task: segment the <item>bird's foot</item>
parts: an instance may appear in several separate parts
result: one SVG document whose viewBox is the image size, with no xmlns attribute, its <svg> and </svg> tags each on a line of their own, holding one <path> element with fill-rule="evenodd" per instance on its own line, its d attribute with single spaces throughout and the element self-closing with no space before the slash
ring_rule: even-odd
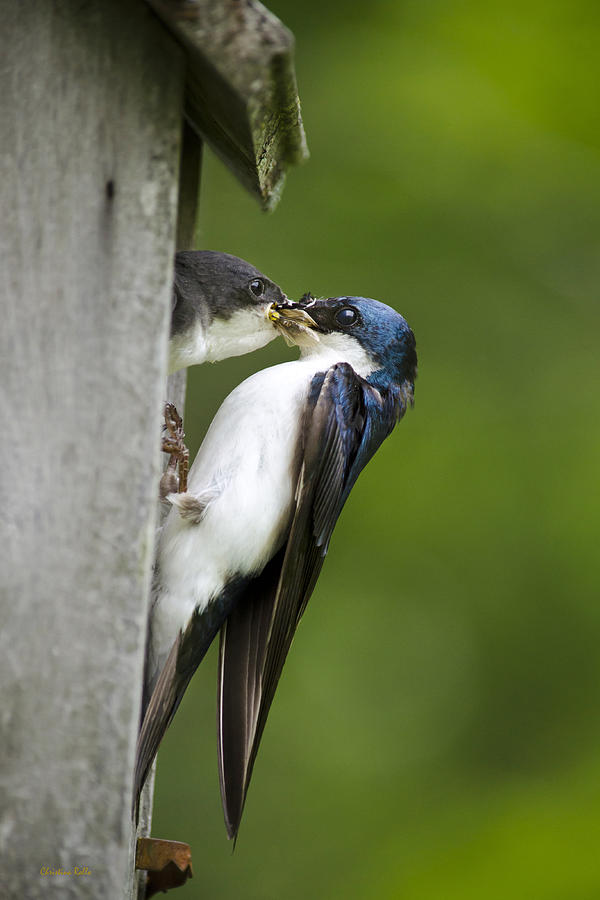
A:
<svg viewBox="0 0 600 900">
<path fill-rule="evenodd" d="M 174 405 L 166 402 L 164 412 L 164 422 L 163 429 L 162 450 L 171 456 L 160 482 L 160 498 L 165 500 L 169 493 L 183 493 L 187 491 L 187 479 L 189 467 L 189 451 L 184 442 L 185 434 L 183 428 L 183 422 Z"/>
</svg>

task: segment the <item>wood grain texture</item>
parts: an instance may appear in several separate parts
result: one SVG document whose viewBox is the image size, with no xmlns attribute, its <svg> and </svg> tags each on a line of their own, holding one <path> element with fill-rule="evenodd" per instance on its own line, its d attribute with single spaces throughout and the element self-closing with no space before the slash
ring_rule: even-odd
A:
<svg viewBox="0 0 600 900">
<path fill-rule="evenodd" d="M 176 189 L 184 78 L 183 54 L 148 8 L 138 0 L 0 2 L 2 25 L 0 83 L 0 233 L 2 321 L 0 332 L 0 398 L 5 434 L 0 482 L 0 563 L 2 567 L 0 653 L 0 680 L 3 690 L 0 724 L 0 842 L 2 897 L 118 898 L 127 882 L 132 778 L 141 689 L 146 613 L 156 520 L 156 494 L 160 465 L 159 438 L 166 366 L 175 226 Z M 69 870 L 71 875 L 40 874 L 43 868 Z"/>
<path fill-rule="evenodd" d="M 182 45 L 187 57 L 186 91 L 186 113 L 193 126 L 248 190 L 255 194 L 265 208 L 272 209 L 278 202 L 287 168 L 306 159 L 308 154 L 297 91 L 294 64 L 294 37 L 272 13 L 256 0 L 186 0 L 147 0 Z"/>
<path fill-rule="evenodd" d="M 186 123 L 183 128 L 180 155 L 177 220 L 177 249 L 193 249 L 198 213 L 202 150 L 201 141 Z M 131 882 L 127 884 L 124 896 L 143 899 L 145 895 L 147 876 L 146 872 L 134 869 L 137 837 L 148 837 L 151 833 L 156 767 L 156 760 L 141 792 L 137 833 L 132 831 L 130 846 L 130 874 Z M 183 369 L 171 374 L 167 380 L 164 401 L 174 404 L 182 416 L 184 415 L 187 378 L 187 370 Z M 160 502 L 158 512 L 158 524 L 163 524 L 169 509 L 167 504 Z M 168 454 L 162 454 L 163 471 L 169 460 Z"/>
</svg>

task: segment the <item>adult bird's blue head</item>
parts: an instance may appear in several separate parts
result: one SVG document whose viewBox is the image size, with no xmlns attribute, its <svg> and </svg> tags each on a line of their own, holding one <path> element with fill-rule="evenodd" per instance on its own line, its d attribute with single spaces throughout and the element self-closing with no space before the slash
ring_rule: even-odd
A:
<svg viewBox="0 0 600 900">
<path fill-rule="evenodd" d="M 353 296 L 319 299 L 306 294 L 298 303 L 287 301 L 274 304 L 270 316 L 289 342 L 300 346 L 302 354 L 322 353 L 327 348 L 352 364 L 355 371 L 376 388 L 387 389 L 394 385 L 404 390 L 408 400 L 412 402 L 417 369 L 416 344 L 414 334 L 405 319 L 395 310 L 382 302 L 368 298 Z"/>
</svg>

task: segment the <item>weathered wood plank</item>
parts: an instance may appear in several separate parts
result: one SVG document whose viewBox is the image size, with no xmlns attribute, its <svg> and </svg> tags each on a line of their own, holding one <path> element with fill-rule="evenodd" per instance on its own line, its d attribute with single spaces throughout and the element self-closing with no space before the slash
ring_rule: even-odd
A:
<svg viewBox="0 0 600 900">
<path fill-rule="evenodd" d="M 130 857 L 130 874 L 132 881 L 127 884 L 124 893 L 124 898 L 134 897 L 143 900 L 145 895 L 146 873 L 141 871 L 135 871 L 135 852 L 137 838 L 150 836 L 152 829 L 152 821 L 156 768 L 156 760 L 141 792 L 137 833 L 131 834 Z M 166 382 L 166 388 L 164 392 L 164 401 L 173 403 L 183 416 L 185 406 L 187 375 L 187 369 L 182 369 L 169 376 Z M 191 232 L 187 235 L 193 234 L 195 223 L 195 211 L 198 205 L 194 199 L 193 205 L 193 214 L 185 201 L 179 208 L 178 229 L 183 239 L 186 230 L 179 224 L 183 213 L 183 219 L 191 226 Z M 169 510 L 167 504 L 161 503 L 159 507 L 157 523 L 162 525 Z M 169 460 L 168 454 L 162 454 L 163 470 Z M 177 836 L 168 835 L 168 839 L 177 839 Z M 193 196 L 197 199 L 197 193 Z"/>
<path fill-rule="evenodd" d="M 147 7 L 137 0 L 72 3 L 67 0 L 21 4 L 0 0 L 2 26 L 0 82 L 0 243 L 3 322 L 0 332 L 0 399 L 5 432 L 0 487 L 3 514 L 0 523 L 1 595 L 0 672 L 3 694 L 0 721 L 0 846 L 3 898 L 117 898 L 127 879 L 131 786 L 141 687 L 147 599 L 152 561 L 160 455 L 158 439 L 166 369 L 178 160 L 184 77 L 182 53 Z M 71 875 L 40 874 L 43 867 L 71 871 Z"/>
<path fill-rule="evenodd" d="M 276 17 L 256 0 L 186 0 L 147 0 L 184 47 L 187 58 L 186 112 L 192 124 L 248 190 L 255 194 L 266 208 L 273 208 L 278 201 L 287 168 L 307 158 L 308 154 L 297 92 L 294 64 L 294 37 Z"/>
<path fill-rule="evenodd" d="M 198 215 L 202 152 L 202 144 L 200 139 L 186 122 L 183 127 L 180 155 L 177 217 L 177 249 L 193 249 Z M 155 773 L 154 765 L 141 795 L 137 834 L 133 834 L 130 849 L 130 869 L 132 882 L 126 885 L 124 898 L 134 897 L 143 900 L 145 894 L 146 872 L 134 872 L 135 854 L 137 837 L 145 837 L 151 834 Z M 175 404 L 180 413 L 184 415 L 187 375 L 187 370 L 183 369 L 169 376 L 166 386 L 164 400 Z M 160 504 L 158 520 L 162 523 L 168 511 L 166 504 Z M 170 458 L 163 453 L 163 469 Z"/>
</svg>

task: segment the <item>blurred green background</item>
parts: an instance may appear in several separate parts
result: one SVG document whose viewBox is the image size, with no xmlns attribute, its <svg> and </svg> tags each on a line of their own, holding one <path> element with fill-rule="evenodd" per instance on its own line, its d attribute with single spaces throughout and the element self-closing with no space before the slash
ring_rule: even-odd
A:
<svg viewBox="0 0 600 900">
<path fill-rule="evenodd" d="M 226 839 L 220 807 L 216 757 L 214 648 L 196 676 L 159 755 L 154 835 L 191 842 L 196 876 L 180 896 L 248 900 L 305 900 L 309 898 L 440 900 L 596 900 L 600 895 L 600 793 L 599 412 L 600 139 L 598 46 L 600 11 L 597 2 L 491 0 L 321 3 L 280 0 L 269 5 L 296 34 L 299 89 L 312 158 L 304 168 L 291 171 L 280 207 L 267 217 L 208 152 L 204 166 L 199 245 L 247 257 L 294 297 L 308 289 L 319 295 L 362 294 L 388 302 L 404 314 L 416 332 L 420 363 L 416 404 L 362 475 L 338 523 L 329 556 L 286 665 L 260 751 L 235 854 Z M 186 425 L 193 452 L 222 398 L 255 369 L 292 357 L 280 340 L 258 354 L 190 372 Z"/>
</svg>

